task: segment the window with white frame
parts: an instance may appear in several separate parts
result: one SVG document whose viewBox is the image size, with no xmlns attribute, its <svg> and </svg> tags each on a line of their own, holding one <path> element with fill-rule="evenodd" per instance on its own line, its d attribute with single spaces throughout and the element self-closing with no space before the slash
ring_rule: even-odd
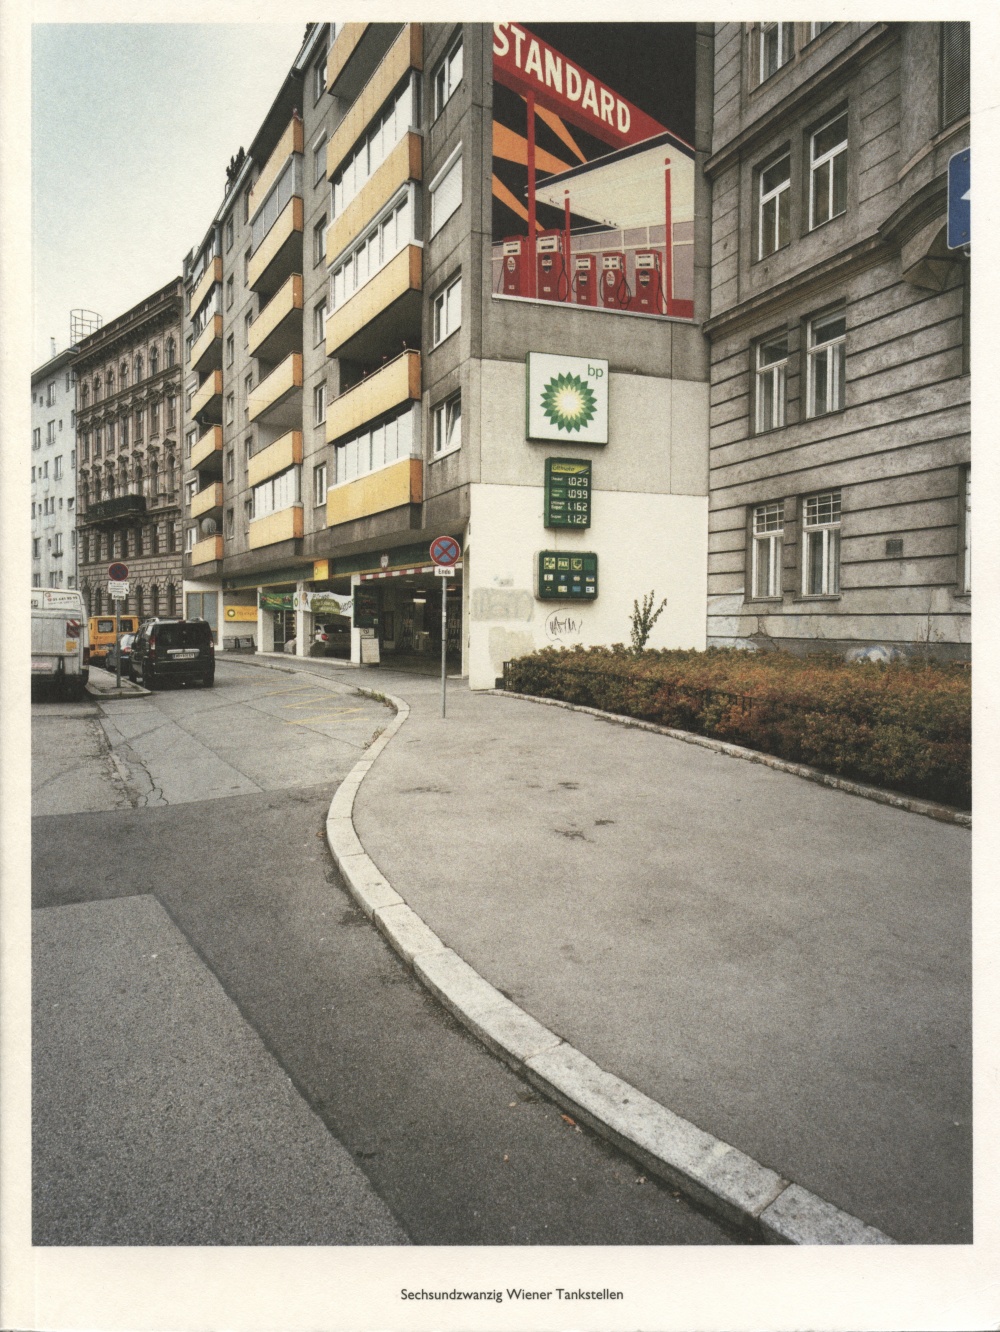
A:
<svg viewBox="0 0 1000 1332">
<path fill-rule="evenodd" d="M 230 216 L 227 220 L 225 229 L 226 243 L 227 252 L 232 249 L 234 242 L 234 219 Z"/>
<path fill-rule="evenodd" d="M 327 488 L 327 464 L 324 462 L 314 467 L 313 474 L 313 492 L 314 496 L 313 501 L 315 506 L 326 504 Z"/>
<path fill-rule="evenodd" d="M 758 245 L 758 258 L 763 258 L 788 244 L 789 239 L 790 171 L 790 155 L 786 151 L 776 161 L 761 169 L 759 176 Z"/>
<path fill-rule="evenodd" d="M 762 433 L 785 425 L 785 410 L 788 349 L 787 335 L 780 335 L 759 342 L 756 347 L 755 422 L 756 433 Z"/>
<path fill-rule="evenodd" d="M 196 540 L 197 534 L 197 530 L 195 526 L 190 526 L 186 529 L 185 540 L 185 550 L 189 553 L 193 550 Z"/>
<path fill-rule="evenodd" d="M 326 74 L 328 53 L 324 52 L 313 66 L 313 97 L 315 103 L 322 97 L 326 89 Z"/>
<path fill-rule="evenodd" d="M 840 590 L 840 558 L 841 494 L 839 489 L 807 497 L 803 505 L 803 595 L 838 595 Z"/>
<path fill-rule="evenodd" d="M 275 512 L 279 512 L 301 502 L 300 485 L 300 466 L 293 467 L 253 488 L 254 518 L 259 519 Z"/>
<path fill-rule="evenodd" d="M 331 191 L 333 217 L 339 216 L 355 197 L 366 182 L 410 129 L 418 125 L 417 75 L 410 75 L 393 93 L 369 126 L 365 134 L 346 157 L 334 174 Z"/>
<path fill-rule="evenodd" d="M 846 316 L 841 310 L 811 319 L 808 324 L 807 417 L 815 417 L 841 410 L 844 405 L 844 388 L 846 345 Z"/>
<path fill-rule="evenodd" d="M 313 262 L 316 266 L 325 259 L 327 222 L 325 213 L 313 229 Z"/>
<path fill-rule="evenodd" d="M 432 76 L 434 106 L 433 113 L 435 118 L 439 115 L 461 81 L 463 74 L 463 43 L 462 34 L 460 33 L 446 54 L 436 67 Z"/>
<path fill-rule="evenodd" d="M 411 189 L 407 187 L 372 224 L 332 270 L 330 292 L 332 308 L 336 310 L 414 238 L 413 206 Z"/>
<path fill-rule="evenodd" d="M 318 425 L 324 422 L 326 417 L 326 387 L 325 383 L 320 383 L 314 387 L 313 394 L 313 403 L 314 425 Z"/>
<path fill-rule="evenodd" d="M 433 236 L 458 209 L 462 201 L 462 158 L 460 149 L 430 184 L 431 212 L 430 236 Z"/>
<path fill-rule="evenodd" d="M 786 22 L 761 22 L 759 26 L 759 81 L 762 83 L 791 59 L 794 53 L 794 23 Z"/>
<path fill-rule="evenodd" d="M 226 451 L 226 481 L 232 483 L 235 479 L 235 450 L 231 448 Z"/>
<path fill-rule="evenodd" d="M 54 538 L 54 543 L 53 554 L 58 555 L 63 555 L 63 536 L 61 532 L 56 532 Z"/>
<path fill-rule="evenodd" d="M 433 409 L 433 453 L 436 458 L 459 448 L 461 444 L 461 393 L 456 393 Z"/>
<path fill-rule="evenodd" d="M 407 457 L 419 456 L 419 404 L 407 408 L 367 426 L 361 431 L 337 443 L 335 451 L 335 485 L 343 484 Z"/>
<path fill-rule="evenodd" d="M 293 197 L 302 195 L 302 156 L 294 152 L 289 158 L 263 203 L 257 211 L 251 225 L 251 253 L 256 251 Z"/>
<path fill-rule="evenodd" d="M 225 289 L 226 297 L 226 308 L 232 308 L 234 297 L 234 279 L 232 275 L 226 279 Z"/>
<path fill-rule="evenodd" d="M 327 304 L 324 299 L 314 307 L 313 317 L 314 331 L 314 343 L 317 345 L 324 341 L 325 333 L 325 327 L 327 315 Z"/>
<path fill-rule="evenodd" d="M 53 473 L 54 479 L 58 480 L 62 478 L 63 472 L 63 461 L 62 456 L 57 456 L 54 460 L 54 471 Z"/>
<path fill-rule="evenodd" d="M 230 393 L 226 396 L 225 405 L 225 419 L 227 424 L 233 423 L 234 419 L 234 394 Z"/>
<path fill-rule="evenodd" d="M 232 538 L 235 534 L 235 512 L 233 507 L 226 508 L 225 519 L 225 534 L 227 538 Z"/>
<path fill-rule="evenodd" d="M 327 137 L 324 132 L 314 143 L 312 151 L 313 159 L 313 181 L 315 187 L 325 180 L 326 172 L 326 157 Z"/>
<path fill-rule="evenodd" d="M 810 137 L 810 191 L 809 204 L 810 228 L 814 228 L 847 210 L 848 130 L 847 111 L 842 111 L 819 127 Z"/>
<path fill-rule="evenodd" d="M 462 288 L 461 275 L 451 282 L 435 296 L 433 303 L 433 342 L 436 346 L 458 329 L 461 323 L 461 306 Z"/>
<path fill-rule="evenodd" d="M 753 598 L 778 598 L 781 594 L 782 547 L 784 532 L 784 502 L 776 502 L 755 506 L 752 513 L 752 528 L 751 585 Z"/>
<path fill-rule="evenodd" d="M 233 365 L 235 358 L 235 342 L 233 334 L 228 334 L 226 341 L 226 364 L 229 366 Z"/>
<path fill-rule="evenodd" d="M 32 448 L 35 450 L 40 449 L 41 445 L 41 427 L 37 427 L 32 430 Z"/>
</svg>

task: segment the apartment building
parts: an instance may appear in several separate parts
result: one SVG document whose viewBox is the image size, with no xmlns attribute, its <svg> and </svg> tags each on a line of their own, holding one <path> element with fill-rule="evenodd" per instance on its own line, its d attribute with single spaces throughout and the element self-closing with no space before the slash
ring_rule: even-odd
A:
<svg viewBox="0 0 1000 1332">
<path fill-rule="evenodd" d="M 711 389 L 709 643 L 884 656 L 919 653 L 967 659 L 970 649 L 969 248 L 947 242 L 948 161 L 969 147 L 969 26 L 964 23 L 770 23 L 717 25 L 712 150 L 706 169 L 712 185 Z"/>
<path fill-rule="evenodd" d="M 231 160 L 224 198 L 204 237 L 185 259 L 184 608 L 214 623 L 221 646 L 317 653 L 319 625 L 356 661 L 433 662 L 441 654 L 441 586 L 449 584 L 446 646 L 450 664 L 476 687 L 493 686 L 507 657 L 546 644 L 627 641 L 632 600 L 652 590 L 669 601 L 654 641 L 673 646 L 704 646 L 709 366 L 699 322 L 708 316 L 709 199 L 701 168 L 710 147 L 712 29 L 709 25 L 520 25 L 358 23 L 313 25 L 252 144 Z M 428 547 L 438 535 L 452 536 L 462 551 L 454 579 L 436 578 Z"/>
<path fill-rule="evenodd" d="M 181 282 L 178 277 L 122 315 L 82 339 L 75 348 L 78 457 L 76 495 L 79 583 L 90 615 L 109 613 L 114 607 L 107 594 L 108 565 L 113 559 L 127 562 L 130 574 L 129 598 L 117 604 L 123 613 L 168 615 L 180 612 L 181 566 Z"/>
<path fill-rule="evenodd" d="M 32 409 L 31 483 L 32 545 L 31 576 L 34 587 L 77 588 L 76 484 L 76 453 L 73 348 L 66 348 L 34 371 L 31 377 Z"/>
</svg>

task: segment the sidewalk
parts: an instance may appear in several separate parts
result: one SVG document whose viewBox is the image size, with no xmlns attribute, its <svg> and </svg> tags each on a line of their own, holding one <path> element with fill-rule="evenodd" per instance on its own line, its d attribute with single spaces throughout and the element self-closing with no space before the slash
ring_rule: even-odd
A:
<svg viewBox="0 0 1000 1332">
<path fill-rule="evenodd" d="M 382 670 L 353 671 L 350 682 L 404 698 L 411 712 L 360 782 L 352 817 L 361 845 L 395 890 L 441 941 L 514 1003 L 606 1072 L 793 1183 L 901 1243 L 968 1243 L 971 1230 L 970 832 L 689 744 L 562 709 L 470 691 L 449 681 L 447 720 L 441 720 L 439 682 Z"/>
</svg>

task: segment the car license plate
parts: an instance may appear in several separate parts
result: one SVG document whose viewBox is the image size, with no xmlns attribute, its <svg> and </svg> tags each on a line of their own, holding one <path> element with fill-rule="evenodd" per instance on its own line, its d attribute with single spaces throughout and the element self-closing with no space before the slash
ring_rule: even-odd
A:
<svg viewBox="0 0 1000 1332">
<path fill-rule="evenodd" d="M 168 651 L 168 656 L 174 659 L 192 659 L 198 657 L 198 649 L 177 649 Z"/>
</svg>

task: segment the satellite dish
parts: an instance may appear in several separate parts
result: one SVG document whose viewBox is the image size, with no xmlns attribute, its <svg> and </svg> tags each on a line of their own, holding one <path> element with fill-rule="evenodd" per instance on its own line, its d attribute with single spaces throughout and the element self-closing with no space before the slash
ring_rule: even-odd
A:
<svg viewBox="0 0 1000 1332">
<path fill-rule="evenodd" d="M 200 529 L 203 535 L 208 536 L 216 534 L 218 526 L 216 520 L 211 517 L 204 517 L 200 524 Z"/>
</svg>

